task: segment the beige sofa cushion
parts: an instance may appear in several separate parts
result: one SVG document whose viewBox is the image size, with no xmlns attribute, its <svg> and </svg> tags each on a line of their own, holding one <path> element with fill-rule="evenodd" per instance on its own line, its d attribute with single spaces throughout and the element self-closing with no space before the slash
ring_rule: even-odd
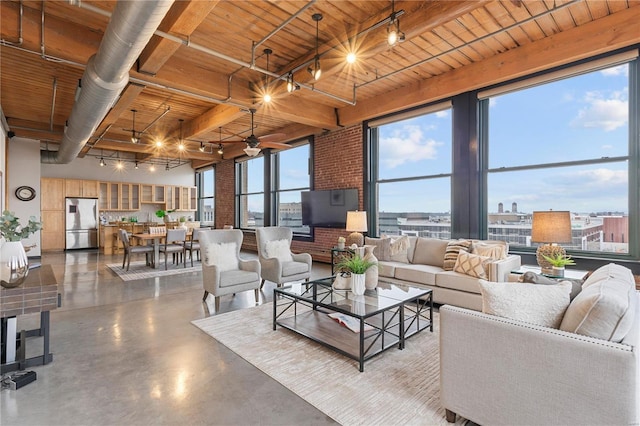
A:
<svg viewBox="0 0 640 426">
<path fill-rule="evenodd" d="M 453 271 L 441 271 L 436 276 L 435 282 L 436 286 L 455 290 L 478 294 L 480 294 L 479 280 L 478 278 Z"/>
<path fill-rule="evenodd" d="M 444 262 L 445 253 L 449 241 L 432 238 L 420 237 L 416 240 L 415 250 L 412 259 L 412 263 L 437 266 L 442 267 Z"/>
<path fill-rule="evenodd" d="M 436 266 L 426 265 L 404 265 L 396 262 L 395 267 L 395 278 L 398 279 L 421 284 L 430 285 L 435 285 L 436 279 L 436 274 L 442 271 L 442 268 Z"/>
<path fill-rule="evenodd" d="M 558 328 L 569 303 L 569 297 L 571 290 L 571 283 L 564 281 L 556 285 L 547 285 L 543 286 L 524 283 L 501 283 L 478 280 L 481 290 L 483 306 L 483 313 L 509 318 L 547 327 Z"/>
<path fill-rule="evenodd" d="M 509 248 L 507 243 L 503 241 L 492 240 L 490 241 L 473 241 L 470 252 L 477 255 L 489 257 L 493 259 L 499 260 L 507 258 Z"/>
<path fill-rule="evenodd" d="M 375 238 L 365 237 L 365 245 L 372 245 L 376 247 L 373 252 L 375 257 L 380 261 L 389 261 L 389 248 L 391 240 L 388 238 Z"/>
<path fill-rule="evenodd" d="M 395 275 L 395 270 L 396 266 L 395 263 L 393 263 L 385 261 L 379 261 L 378 264 L 378 271 L 379 277 L 388 277 L 393 278 Z"/>
<path fill-rule="evenodd" d="M 459 252 L 462 251 L 468 252 L 471 246 L 471 241 L 469 240 L 459 239 L 461 240 L 457 240 L 449 241 L 446 248 L 443 265 L 443 269 L 447 271 L 452 271 L 456 263 Z"/>
<path fill-rule="evenodd" d="M 461 251 L 458 256 L 456 263 L 453 270 L 460 273 L 478 278 L 487 279 L 488 277 L 488 265 L 493 259 L 490 257 L 478 255 Z"/>
<path fill-rule="evenodd" d="M 598 269 L 586 280 L 581 291 L 571 303 L 563 319 L 560 329 L 566 331 L 616 342 L 622 341 L 632 327 L 638 302 L 635 293 L 635 284 L 631 270 L 616 264 L 609 264 Z"/>
</svg>

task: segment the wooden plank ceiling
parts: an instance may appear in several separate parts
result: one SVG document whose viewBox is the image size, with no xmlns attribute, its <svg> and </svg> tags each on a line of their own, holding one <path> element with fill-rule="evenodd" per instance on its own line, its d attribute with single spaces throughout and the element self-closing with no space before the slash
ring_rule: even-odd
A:
<svg viewBox="0 0 640 426">
<path fill-rule="evenodd" d="M 308 135 L 338 128 L 341 113 L 352 123 L 386 112 L 383 105 L 369 114 L 362 105 L 384 104 L 384 100 L 428 80 L 605 17 L 639 5 L 637 0 L 544 0 L 396 1 L 394 5 L 406 40 L 391 47 L 386 43 L 388 19 L 392 11 L 391 1 L 199 0 L 175 2 L 158 29 L 184 41 L 154 35 L 130 73 L 130 83 L 82 150 L 80 156 L 119 151 L 122 156 L 146 160 L 177 158 L 199 165 L 220 161 L 218 142 L 225 142 L 225 159 L 242 154 L 243 138 L 251 135 L 249 108 L 256 108 L 254 132 L 257 137 L 282 132 L 281 143 Z M 116 2 L 110 1 L 82 1 L 79 6 L 60 1 L 0 1 L 2 47 L 0 51 L 0 104 L 12 132 L 21 137 L 40 139 L 51 147 L 59 143 L 74 102 L 77 83 L 90 56 L 96 53 Z M 315 83 L 307 71 L 316 54 L 316 24 L 311 15 L 320 13 L 324 16 L 317 24 L 322 77 Z M 141 145 L 130 144 L 133 110 L 137 110 L 134 130 L 143 132 Z M 285 80 L 290 71 L 301 89 L 288 94 Z M 267 105 L 260 99 L 266 86 L 273 94 L 273 101 Z M 354 64 L 346 64 L 345 55 L 354 51 L 358 57 Z M 179 139 L 186 141 L 186 152 L 176 148 Z M 162 149 L 154 146 L 157 139 L 165 140 Z M 259 69 L 273 73 L 282 79 L 262 73 Z M 204 153 L 198 149 L 203 142 L 207 148 Z M 408 98 L 407 105 L 421 100 Z"/>
</svg>

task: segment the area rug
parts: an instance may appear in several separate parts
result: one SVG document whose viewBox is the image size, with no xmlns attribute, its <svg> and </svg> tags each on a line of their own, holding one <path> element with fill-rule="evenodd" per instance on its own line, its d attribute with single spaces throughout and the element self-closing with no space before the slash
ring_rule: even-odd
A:
<svg viewBox="0 0 640 426">
<path fill-rule="evenodd" d="M 190 267 L 190 262 L 187 263 L 187 267 L 185 269 L 181 264 L 177 265 L 169 264 L 167 270 L 164 269 L 164 263 L 157 269 L 153 269 L 146 265 L 144 261 L 131 262 L 131 263 L 128 271 L 124 270 L 121 263 L 107 264 L 108 267 L 113 271 L 124 281 L 129 281 L 143 279 L 195 272 L 201 272 L 202 269 L 200 263 L 194 261 L 194 267 Z"/>
<path fill-rule="evenodd" d="M 404 350 L 390 349 L 365 363 L 364 372 L 360 373 L 356 361 L 336 353 L 308 339 L 282 328 L 272 331 L 272 303 L 267 303 L 258 307 L 245 309 L 203 319 L 192 321 L 193 324 L 342 425 L 448 425 L 439 397 L 439 368 L 438 317 L 436 313 L 434 332 L 424 331 L 408 339 Z M 465 424 L 465 420 L 458 417 L 456 424 Z"/>
</svg>

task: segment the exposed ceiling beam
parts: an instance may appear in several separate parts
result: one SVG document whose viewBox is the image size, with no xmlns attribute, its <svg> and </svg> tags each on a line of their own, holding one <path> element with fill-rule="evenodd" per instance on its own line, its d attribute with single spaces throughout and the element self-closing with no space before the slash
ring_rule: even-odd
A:
<svg viewBox="0 0 640 426">
<path fill-rule="evenodd" d="M 468 91 L 482 88 L 583 59 L 599 54 L 640 43 L 640 32 L 637 28 L 637 24 L 640 20 L 640 5 L 638 5 L 578 27 L 533 42 L 486 59 L 419 82 L 415 84 L 360 102 L 356 105 L 344 107 L 339 110 L 340 122 L 345 125 L 353 125 L 368 119 L 446 98 Z"/>
<path fill-rule="evenodd" d="M 159 28 L 163 32 L 187 37 L 191 35 L 218 3 L 218 0 L 205 1 L 205 0 L 197 1 L 183 1 L 175 2 L 163 20 Z M 139 57 L 138 64 L 138 71 L 142 73 L 154 75 L 165 63 L 180 47 L 180 43 L 154 35 Z"/>
</svg>

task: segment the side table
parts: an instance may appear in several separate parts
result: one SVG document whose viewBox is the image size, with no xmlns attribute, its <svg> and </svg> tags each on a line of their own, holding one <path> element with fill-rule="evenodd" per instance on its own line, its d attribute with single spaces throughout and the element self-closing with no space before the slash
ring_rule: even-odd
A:
<svg viewBox="0 0 640 426">
<path fill-rule="evenodd" d="M 51 265 L 43 265 L 38 268 L 31 269 L 27 277 L 21 286 L 9 289 L 0 287 L 0 314 L 2 330 L 0 373 L 21 370 L 34 366 L 48 364 L 53 360 L 53 356 L 49 351 L 50 311 L 57 308 L 59 304 L 58 293 L 58 286 Z M 40 328 L 17 332 L 17 316 L 40 312 Z M 26 358 L 26 339 L 30 337 L 43 337 L 43 350 L 42 355 Z"/>
<path fill-rule="evenodd" d="M 341 249 L 337 247 L 333 247 L 331 250 L 331 275 L 333 276 L 335 273 L 335 266 L 341 261 L 344 256 L 350 256 L 354 254 L 354 250 L 347 248 Z"/>
<path fill-rule="evenodd" d="M 540 266 L 528 265 L 523 265 L 516 270 L 512 270 L 511 274 L 514 281 L 518 281 L 517 280 L 521 274 L 522 275 L 527 272 L 533 272 L 555 280 L 565 280 L 578 281 L 583 282 L 587 277 L 590 272 L 585 270 L 571 269 L 565 269 L 565 273 L 563 277 L 553 275 L 549 274 L 542 274 Z"/>
</svg>

